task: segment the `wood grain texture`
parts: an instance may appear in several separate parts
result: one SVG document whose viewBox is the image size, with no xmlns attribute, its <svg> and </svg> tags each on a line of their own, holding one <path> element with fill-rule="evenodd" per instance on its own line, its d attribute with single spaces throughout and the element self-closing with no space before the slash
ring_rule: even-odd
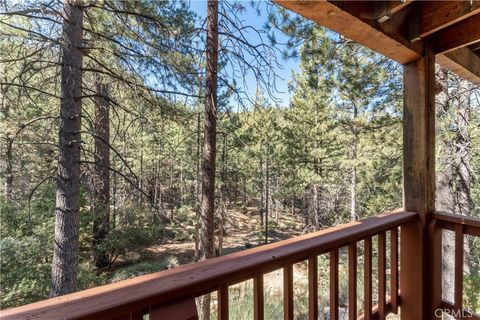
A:
<svg viewBox="0 0 480 320">
<path fill-rule="evenodd" d="M 433 34 L 429 37 L 435 48 L 435 53 L 439 54 L 447 52 L 476 43 L 480 41 L 480 13 L 473 15 L 466 19 L 452 25 Z"/>
<path fill-rule="evenodd" d="M 293 320 L 294 316 L 293 291 L 293 265 L 289 264 L 284 267 L 283 272 L 283 283 L 284 291 L 283 289 L 284 301 L 284 320 Z"/>
<path fill-rule="evenodd" d="M 440 54 L 436 57 L 438 62 L 441 66 L 450 70 L 458 75 L 463 78 L 470 81 L 475 84 L 480 85 L 480 56 L 473 53 L 468 47 L 464 47 L 444 54 Z"/>
<path fill-rule="evenodd" d="M 399 300 L 399 291 L 398 293 L 399 285 L 398 287 L 399 280 L 398 273 L 399 275 L 398 265 L 398 261 L 399 257 L 398 252 L 398 230 L 399 229 L 395 228 L 391 230 L 391 252 L 390 250 L 391 255 L 390 259 L 391 273 L 391 299 L 392 311 L 394 314 L 398 314 Z"/>
<path fill-rule="evenodd" d="M 456 310 L 463 310 L 463 277 L 464 269 L 463 271 L 464 261 L 464 240 L 463 225 L 457 223 L 455 230 L 455 261 L 454 290 L 454 305 Z"/>
<path fill-rule="evenodd" d="M 364 239 L 364 312 L 363 314 L 365 319 L 371 319 L 372 315 L 372 241 L 371 237 L 367 237 L 369 238 Z"/>
<path fill-rule="evenodd" d="M 386 232 L 381 232 L 378 236 L 378 310 L 379 320 L 385 320 L 386 316 L 386 256 Z"/>
<path fill-rule="evenodd" d="M 432 316 L 428 311 L 428 294 L 429 288 L 428 275 L 428 225 L 432 213 L 435 209 L 435 55 L 432 48 L 429 46 L 425 48 L 425 55 L 422 59 L 404 66 L 404 104 L 403 127 L 404 184 L 404 207 L 419 212 L 419 221 L 401 226 L 401 272 L 400 283 L 402 304 L 401 315 L 401 320 L 420 319 L 428 319 Z"/>
<path fill-rule="evenodd" d="M 330 251 L 330 281 L 329 279 L 330 287 L 330 319 L 335 320 L 339 320 L 339 260 L 339 254 L 338 247 Z"/>
<path fill-rule="evenodd" d="M 183 300 L 172 304 L 156 306 L 150 308 L 149 317 L 150 320 L 162 320 L 166 319 L 185 320 L 198 320 L 197 309 L 196 304 L 194 298 L 189 299 Z M 138 318 L 132 318 L 132 319 L 138 320 Z"/>
<path fill-rule="evenodd" d="M 355 320 L 357 317 L 357 242 L 353 242 L 349 244 L 348 259 L 348 274 L 349 272 L 348 281 L 349 285 L 348 286 L 348 304 L 349 320 Z"/>
<path fill-rule="evenodd" d="M 317 256 L 311 256 L 308 261 L 308 294 L 309 316 L 309 320 L 318 320 L 318 260 Z"/>
<path fill-rule="evenodd" d="M 264 282 L 263 284 L 264 278 L 262 274 L 259 274 L 255 276 L 253 280 L 254 284 L 254 293 L 253 297 L 254 301 L 254 320 L 263 320 L 264 318 Z"/>
<path fill-rule="evenodd" d="M 349 13 L 345 7 L 341 8 L 337 6 L 358 5 L 353 1 L 344 2 L 340 1 L 336 5 L 328 1 L 283 1 L 275 0 L 276 3 L 305 17 L 319 24 L 337 32 L 348 38 L 361 44 L 394 60 L 402 64 L 417 60 L 421 57 L 421 47 L 413 46 L 408 40 L 399 38 L 394 34 L 388 34 L 376 28 L 373 21 L 369 22 L 354 15 L 354 12 Z"/>
<path fill-rule="evenodd" d="M 420 12 L 420 29 L 419 36 L 423 38 L 431 34 L 467 18 L 480 12 L 480 1 L 426 1 L 422 2 L 419 2 Z"/>
<path fill-rule="evenodd" d="M 218 300 L 217 304 L 218 308 L 218 319 L 221 320 L 228 320 L 229 318 L 229 298 L 228 285 L 223 285 L 219 288 L 218 293 Z"/>
</svg>

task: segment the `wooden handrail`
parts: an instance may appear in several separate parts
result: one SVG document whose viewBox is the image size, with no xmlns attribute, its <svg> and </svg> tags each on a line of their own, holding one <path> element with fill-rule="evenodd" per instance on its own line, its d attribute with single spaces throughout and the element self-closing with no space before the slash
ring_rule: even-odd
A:
<svg viewBox="0 0 480 320">
<path fill-rule="evenodd" d="M 460 224 L 464 226 L 464 233 L 475 236 L 480 237 L 480 219 L 478 218 L 459 215 L 443 212 L 435 212 L 432 217 L 437 220 L 441 228 L 453 231 L 455 231 L 455 225 Z"/>
<path fill-rule="evenodd" d="M 191 298 L 255 277 L 309 258 L 369 237 L 379 233 L 418 220 L 418 213 L 399 210 L 362 220 L 340 225 L 331 228 L 224 256 L 193 264 L 181 266 L 177 268 L 98 287 L 0 312 L 0 318 L 5 320 L 22 319 L 111 319 L 129 312 Z"/>
<path fill-rule="evenodd" d="M 454 301 L 450 302 L 441 299 L 442 295 L 441 277 L 435 277 L 437 284 L 433 286 L 434 296 L 439 298 L 433 302 L 437 309 L 441 309 L 450 314 L 455 318 L 474 319 L 480 320 L 480 316 L 465 309 L 463 304 L 464 284 L 464 256 L 465 234 L 471 235 L 476 237 L 480 237 L 480 219 L 466 216 L 442 212 L 436 212 L 432 214 L 434 231 L 440 229 L 449 230 L 455 232 L 454 261 Z M 436 247 L 436 255 L 441 256 L 442 247 Z M 442 272 L 440 269 L 435 272 Z M 438 318 L 438 315 L 434 315 Z"/>
</svg>

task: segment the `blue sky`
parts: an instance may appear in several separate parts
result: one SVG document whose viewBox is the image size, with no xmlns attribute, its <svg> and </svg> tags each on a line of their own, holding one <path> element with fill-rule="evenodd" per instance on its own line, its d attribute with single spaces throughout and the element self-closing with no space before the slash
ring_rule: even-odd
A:
<svg viewBox="0 0 480 320">
<path fill-rule="evenodd" d="M 275 94 L 276 98 L 281 100 L 280 105 L 283 106 L 287 106 L 289 101 L 288 84 L 291 79 L 292 71 L 298 72 L 299 68 L 299 63 L 298 59 L 292 59 L 284 60 L 278 51 L 277 58 L 283 68 L 278 68 L 276 73 L 280 79 L 277 79 L 276 83 L 277 89 L 279 92 Z M 244 20 L 244 25 L 250 25 L 258 29 L 262 29 L 267 19 L 266 6 L 267 2 L 263 1 L 257 2 L 262 15 L 258 16 L 254 8 L 252 8 L 249 1 L 240 1 L 246 9 L 241 15 L 241 19 Z M 190 5 L 191 9 L 201 18 L 206 17 L 207 3 L 205 0 L 191 0 Z M 253 74 L 246 74 L 245 79 L 248 87 L 244 88 L 252 98 L 255 94 L 256 88 L 256 81 Z M 281 43 L 286 37 L 277 32 L 276 39 Z M 243 79 L 238 79 L 238 84 L 243 83 Z"/>
</svg>

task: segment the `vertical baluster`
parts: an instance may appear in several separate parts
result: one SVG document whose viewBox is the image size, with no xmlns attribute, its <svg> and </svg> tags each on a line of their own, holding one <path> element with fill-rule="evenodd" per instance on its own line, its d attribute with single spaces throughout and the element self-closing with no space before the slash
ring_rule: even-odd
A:
<svg viewBox="0 0 480 320">
<path fill-rule="evenodd" d="M 391 267 L 391 299 L 392 311 L 394 314 L 398 314 L 398 230 L 399 229 L 395 228 L 391 230 L 391 263 L 390 261 Z"/>
<path fill-rule="evenodd" d="M 349 320 L 355 320 L 357 317 L 357 246 L 356 242 L 352 242 L 349 246 L 349 259 L 348 257 L 349 265 L 349 279 L 348 298 Z"/>
<path fill-rule="evenodd" d="M 454 304 L 456 311 L 460 311 L 463 307 L 463 274 L 464 252 L 464 243 L 463 224 L 456 224 L 455 229 L 455 259 L 454 296 Z"/>
<path fill-rule="evenodd" d="M 284 293 L 284 319 L 287 320 L 293 320 L 293 269 L 293 265 L 289 264 L 289 265 L 285 266 L 283 270 Z"/>
<path fill-rule="evenodd" d="M 330 320 L 339 320 L 339 309 L 338 311 L 339 303 L 339 290 L 338 271 L 339 255 L 338 248 L 337 248 L 330 251 Z"/>
<path fill-rule="evenodd" d="M 143 315 L 140 312 L 136 311 L 138 312 L 133 312 L 126 314 L 123 315 L 118 317 L 113 318 L 113 320 L 138 320 L 143 319 Z"/>
<path fill-rule="evenodd" d="M 318 320 L 318 265 L 317 256 L 313 256 L 309 258 L 308 265 L 308 286 L 309 296 L 308 294 L 309 302 L 309 320 Z"/>
<path fill-rule="evenodd" d="M 143 320 L 143 314 L 145 314 L 141 311 L 133 311 L 135 312 L 131 312 L 130 316 L 130 320 Z"/>
<path fill-rule="evenodd" d="M 379 299 L 378 304 L 378 312 L 380 320 L 384 320 L 386 316 L 385 308 L 386 306 L 386 234 L 384 230 L 383 232 L 379 233 L 378 238 L 378 295 Z"/>
<path fill-rule="evenodd" d="M 264 293 L 263 274 L 259 274 L 254 277 L 254 320 L 263 320 L 264 318 Z"/>
<path fill-rule="evenodd" d="M 218 291 L 218 305 L 217 303 L 218 311 L 218 319 L 221 320 L 228 320 L 229 316 L 228 295 L 228 285 L 221 285 Z"/>
<path fill-rule="evenodd" d="M 364 239 L 364 319 L 371 319 L 372 315 L 372 239 L 369 237 Z"/>
</svg>

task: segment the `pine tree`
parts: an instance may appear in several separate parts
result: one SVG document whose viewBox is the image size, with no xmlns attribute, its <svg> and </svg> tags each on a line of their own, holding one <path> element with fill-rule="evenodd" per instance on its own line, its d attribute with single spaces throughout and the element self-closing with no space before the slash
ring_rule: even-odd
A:
<svg viewBox="0 0 480 320">
<path fill-rule="evenodd" d="M 62 70 L 59 142 L 59 159 L 57 181 L 55 235 L 52 265 L 52 276 L 50 294 L 53 297 L 70 293 L 75 291 L 78 264 L 79 238 L 80 183 L 80 166 L 81 122 L 82 106 L 79 98 L 82 94 L 82 52 L 83 32 L 82 27 L 83 21 L 82 0 L 67 0 L 64 5 L 65 19 L 63 29 L 64 43 L 62 47 Z"/>
</svg>

